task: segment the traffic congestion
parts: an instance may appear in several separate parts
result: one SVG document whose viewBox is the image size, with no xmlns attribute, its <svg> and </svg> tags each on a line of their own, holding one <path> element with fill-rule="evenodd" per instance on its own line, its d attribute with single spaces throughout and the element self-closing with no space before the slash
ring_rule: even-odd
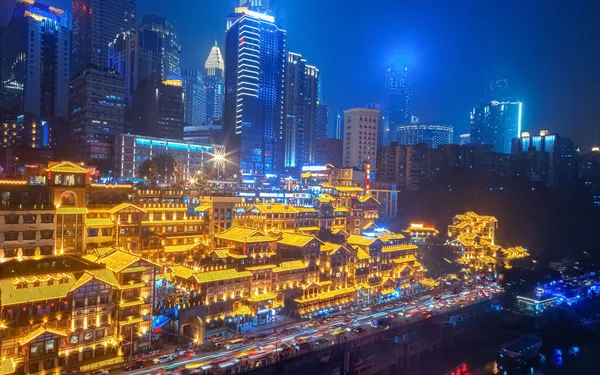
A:
<svg viewBox="0 0 600 375">
<path fill-rule="evenodd" d="M 473 285 L 458 293 L 451 292 L 434 295 L 426 295 L 409 300 L 397 301 L 373 307 L 368 307 L 336 316 L 320 320 L 316 319 L 292 323 L 274 330 L 259 332 L 241 337 L 212 342 L 201 347 L 187 348 L 143 361 L 127 362 L 120 370 L 110 371 L 122 375 L 199 375 L 234 373 L 242 372 L 252 368 L 268 365 L 274 362 L 353 339 L 377 330 L 386 329 L 399 324 L 406 324 L 461 308 L 492 297 L 503 291 L 495 282 L 483 285 Z M 99 371 L 97 375 L 107 375 L 107 371 Z"/>
</svg>

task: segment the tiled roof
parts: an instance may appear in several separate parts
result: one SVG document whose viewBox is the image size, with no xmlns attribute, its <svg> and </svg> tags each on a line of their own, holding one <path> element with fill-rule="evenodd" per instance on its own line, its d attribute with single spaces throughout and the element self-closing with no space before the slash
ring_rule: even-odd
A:
<svg viewBox="0 0 600 375">
<path fill-rule="evenodd" d="M 322 242 L 315 237 L 316 236 L 293 233 L 282 233 L 282 238 L 276 241 L 281 244 L 286 245 L 297 247 L 303 247 L 310 243 L 311 241 L 316 240 Z"/>
<path fill-rule="evenodd" d="M 102 228 L 111 227 L 115 226 L 115 222 L 114 224 L 109 218 L 86 218 L 85 221 L 85 227 Z"/>
<path fill-rule="evenodd" d="M 272 214 L 291 213 L 295 214 L 299 212 L 296 207 L 286 204 L 273 203 L 271 204 L 257 204 L 252 207 L 251 211 L 257 210 L 264 214 Z"/>
<path fill-rule="evenodd" d="M 261 294 L 254 296 L 252 296 L 246 299 L 250 302 L 259 302 L 267 300 L 271 300 L 276 299 L 277 295 L 278 294 L 272 293 L 263 293 L 265 294 Z"/>
<path fill-rule="evenodd" d="M 364 250 L 360 247 L 357 247 L 357 257 L 360 261 L 361 260 L 371 259 L 370 255 Z"/>
<path fill-rule="evenodd" d="M 246 270 L 251 271 L 257 271 L 262 270 L 275 268 L 276 266 L 272 264 L 265 264 L 263 265 L 258 265 L 247 267 L 246 266 Z"/>
<path fill-rule="evenodd" d="M 56 213 L 59 214 L 86 214 L 88 213 L 88 209 L 84 207 L 68 207 L 61 206 L 56 209 Z"/>
<path fill-rule="evenodd" d="M 0 280 L 0 293 L 1 304 L 3 307 L 28 302 L 42 301 L 66 297 L 71 289 L 77 281 L 73 273 L 58 273 L 55 274 L 31 277 L 17 278 L 8 278 Z M 37 287 L 33 285 L 34 280 L 39 280 L 41 284 Z M 17 284 L 24 284 L 28 287 L 17 289 Z M 47 281 L 51 279 L 55 280 L 52 285 L 48 285 Z"/>
<path fill-rule="evenodd" d="M 401 244 L 397 245 L 385 246 L 381 249 L 383 253 L 388 253 L 400 251 L 414 250 L 418 249 L 418 246 L 411 244 Z"/>
<path fill-rule="evenodd" d="M 331 291 L 320 293 L 317 295 L 306 298 L 302 297 L 294 300 L 299 303 L 304 303 L 337 297 L 345 294 L 352 293 L 356 291 L 354 287 L 348 287 L 346 288 L 333 290 Z"/>
<path fill-rule="evenodd" d="M 237 270 L 233 269 L 227 269 L 221 270 L 207 272 L 203 272 L 195 273 L 193 276 L 199 284 L 212 282 L 226 280 L 248 277 L 252 276 L 251 272 L 245 271 L 238 272 Z"/>
<path fill-rule="evenodd" d="M 174 266 L 170 267 L 171 272 L 176 276 L 180 277 L 184 279 L 188 279 L 194 275 L 195 271 L 196 270 L 187 267 L 181 266 Z"/>
<path fill-rule="evenodd" d="M 165 246 L 165 252 L 168 253 L 188 252 L 189 251 L 200 245 L 200 243 L 192 243 L 194 244 L 175 245 L 169 246 Z"/>
<path fill-rule="evenodd" d="M 108 212 L 112 213 L 116 213 L 124 209 L 129 208 L 134 208 L 134 209 L 145 213 L 146 211 L 143 209 L 137 206 L 130 203 L 122 203 L 116 206 L 115 206 L 108 210 Z"/>
<path fill-rule="evenodd" d="M 61 173 L 89 173 L 90 170 L 68 161 L 64 161 L 57 164 L 52 165 L 52 162 L 46 170 L 50 172 Z"/>
<path fill-rule="evenodd" d="M 19 343 L 20 345 L 24 345 L 41 335 L 46 333 L 50 333 L 58 336 L 62 336 L 64 337 L 68 336 L 68 333 L 57 329 L 51 328 L 38 327 L 24 336 L 19 339 Z"/>
<path fill-rule="evenodd" d="M 224 231 L 214 237 L 217 238 L 237 242 L 245 243 L 268 242 L 274 242 L 277 240 L 271 237 L 256 229 L 252 228 L 242 227 L 238 226 L 234 226 Z"/>
<path fill-rule="evenodd" d="M 373 243 L 378 240 L 376 237 L 371 237 L 356 235 L 350 235 L 347 240 L 348 245 L 349 244 L 356 245 L 369 246 Z"/>
<path fill-rule="evenodd" d="M 273 272 L 275 273 L 303 269 L 307 268 L 307 266 L 303 261 L 299 260 L 295 260 L 293 261 L 289 261 L 280 263 L 278 267 L 273 268 Z"/>
<path fill-rule="evenodd" d="M 209 210 L 210 208 L 210 206 L 198 206 L 193 210 L 196 212 L 204 212 Z"/>
</svg>

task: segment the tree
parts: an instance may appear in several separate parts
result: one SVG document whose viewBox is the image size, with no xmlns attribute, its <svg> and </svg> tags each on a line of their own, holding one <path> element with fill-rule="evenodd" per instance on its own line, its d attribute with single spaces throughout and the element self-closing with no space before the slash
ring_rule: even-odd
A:
<svg viewBox="0 0 600 375">
<path fill-rule="evenodd" d="M 148 159 L 141 164 L 138 170 L 139 176 L 145 179 L 152 185 L 156 184 L 156 182 L 159 176 L 159 169 L 156 162 L 154 160 Z"/>
<path fill-rule="evenodd" d="M 175 177 L 174 175 L 176 171 L 176 167 L 177 163 L 173 156 L 169 155 L 158 155 L 153 158 L 153 160 L 156 164 L 158 168 L 158 172 L 161 182 L 169 182 Z"/>
</svg>

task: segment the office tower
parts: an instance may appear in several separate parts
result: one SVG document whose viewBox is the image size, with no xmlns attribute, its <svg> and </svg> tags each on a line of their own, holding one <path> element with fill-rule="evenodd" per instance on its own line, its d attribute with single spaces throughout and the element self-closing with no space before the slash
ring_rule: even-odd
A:
<svg viewBox="0 0 600 375">
<path fill-rule="evenodd" d="M 317 107 L 317 139 L 322 138 L 327 138 L 329 130 L 329 111 L 328 106 L 320 102 Z"/>
<path fill-rule="evenodd" d="M 461 145 L 470 144 L 470 134 L 468 133 L 464 134 L 461 134 L 460 137 L 459 144 Z"/>
<path fill-rule="evenodd" d="M 308 65 L 301 55 L 289 52 L 286 64 L 284 98 L 284 137 L 285 167 L 297 167 L 311 163 L 314 158 L 314 143 L 316 139 L 318 107 L 318 77 L 319 71 L 315 67 Z"/>
<path fill-rule="evenodd" d="M 391 142 L 396 140 L 397 128 L 399 125 L 411 123 L 412 113 L 412 71 L 407 65 L 401 68 L 395 67 L 389 67 L 385 77 L 385 87 L 387 95 L 386 103 L 387 109 L 387 116 L 389 123 L 389 133 L 392 139 L 381 140 L 383 145 L 387 145 Z"/>
<path fill-rule="evenodd" d="M 440 145 L 453 143 L 453 128 L 451 125 L 435 124 L 414 124 L 410 125 L 400 125 L 397 129 L 397 136 L 398 144 L 405 145 L 412 145 L 420 143 L 425 143 L 431 148 L 435 148 Z"/>
<path fill-rule="evenodd" d="M 210 124 L 214 121 L 222 121 L 223 117 L 224 93 L 224 60 L 220 50 L 215 40 L 215 45 L 213 46 L 209 55 L 205 63 L 205 73 L 204 77 L 206 88 L 206 107 L 207 123 Z"/>
<path fill-rule="evenodd" d="M 344 110 L 344 128 L 343 167 L 356 167 L 364 170 L 367 163 L 371 163 L 371 170 L 376 170 L 376 164 L 377 142 L 380 117 L 380 111 L 376 109 L 358 108 Z"/>
<path fill-rule="evenodd" d="M 202 75 L 199 70 L 191 69 L 184 70 L 183 82 L 184 104 L 184 117 L 186 126 L 200 126 L 206 123 L 206 91 Z"/>
<path fill-rule="evenodd" d="M 125 113 L 125 83 L 119 73 L 112 69 L 104 67 L 94 67 L 90 66 L 74 77 L 70 84 L 71 88 L 69 98 L 69 155 L 71 161 L 82 161 L 97 167 L 105 176 L 113 168 L 114 162 L 112 158 L 114 153 L 113 146 L 116 135 L 123 133 Z"/>
<path fill-rule="evenodd" d="M 331 134 L 328 135 L 332 138 L 343 139 L 344 127 L 343 117 L 341 113 L 338 113 L 334 120 L 334 125 L 333 125 Z"/>
<path fill-rule="evenodd" d="M 583 183 L 592 193 L 593 203 L 595 207 L 600 207 L 600 147 L 595 146 L 590 150 L 592 151 L 587 152 L 582 155 L 580 166 L 580 177 Z"/>
<path fill-rule="evenodd" d="M 2 105 L 12 121 L 20 123 L 22 146 L 29 148 L 51 147 L 51 127 L 57 124 L 58 119 L 66 119 L 68 110 L 70 34 L 67 17 L 63 15 L 63 10 L 32 1 L 19 1 L 14 8 L 12 18 L 3 31 L 3 40 Z"/>
<path fill-rule="evenodd" d="M 195 126 L 184 126 L 184 140 L 188 142 L 193 143 L 205 145 L 223 145 L 222 126 L 218 124 L 205 124 L 207 125 Z"/>
<path fill-rule="evenodd" d="M 184 116 L 182 82 L 181 80 L 163 80 L 159 74 L 155 73 L 141 82 L 135 92 L 132 102 L 132 109 L 131 111 L 133 128 L 127 132 L 134 134 L 151 137 L 164 138 L 174 140 L 183 140 Z"/>
<path fill-rule="evenodd" d="M 163 46 L 164 50 L 163 59 L 163 79 L 173 79 L 181 77 L 180 59 L 181 49 L 181 45 L 179 41 L 178 36 L 173 26 L 165 17 L 156 15 L 144 15 L 140 27 L 148 29 L 158 33 L 163 40 Z"/>
<path fill-rule="evenodd" d="M 242 177 L 242 182 L 253 183 L 267 174 L 271 174 L 282 168 L 284 160 L 283 145 L 283 95 L 285 56 L 285 31 L 276 26 L 274 17 L 258 12 L 250 7 L 238 7 L 227 21 L 225 60 L 225 97 L 223 126 L 226 136 L 229 165 L 235 165 Z"/>
<path fill-rule="evenodd" d="M 489 102 L 483 102 L 472 110 L 470 114 L 470 143 L 474 145 L 491 145 L 494 151 L 506 153 L 510 153 L 512 140 L 521 134 L 522 102 L 505 102 L 491 101 Z"/>
<path fill-rule="evenodd" d="M 142 27 L 137 30 L 123 32 L 116 37 L 109 46 L 108 51 L 108 65 L 120 73 L 125 80 L 126 88 L 126 97 L 127 105 L 130 106 L 134 91 L 143 80 L 155 73 L 159 74 L 165 80 L 164 67 L 164 39 L 159 32 L 146 27 Z"/>
<path fill-rule="evenodd" d="M 315 156 L 314 165 L 323 165 L 330 164 L 336 167 L 340 168 L 343 163 L 343 140 L 335 138 L 318 138 L 316 141 L 315 152 Z"/>
<path fill-rule="evenodd" d="M 113 42 L 118 34 L 135 29 L 136 22 L 135 11 L 136 5 L 134 0 L 72 0 L 73 51 L 74 63 L 72 74 L 76 74 L 86 68 L 90 63 L 102 67 L 107 65 L 109 44 Z"/>
<path fill-rule="evenodd" d="M 513 139 L 512 146 L 512 152 L 517 158 L 517 166 L 521 168 L 516 173 L 532 180 L 541 182 L 550 187 L 558 187 L 572 183 L 577 179 L 578 173 L 578 166 L 577 153 L 574 144 L 573 139 L 564 137 L 557 134 L 551 133 L 547 130 L 541 130 L 539 135 L 531 136 L 528 132 L 524 132 L 521 137 Z"/>
</svg>

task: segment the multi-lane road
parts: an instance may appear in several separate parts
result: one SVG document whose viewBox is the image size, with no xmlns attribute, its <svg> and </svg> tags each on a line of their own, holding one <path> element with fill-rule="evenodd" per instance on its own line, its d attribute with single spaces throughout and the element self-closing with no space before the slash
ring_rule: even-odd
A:
<svg viewBox="0 0 600 375">
<path fill-rule="evenodd" d="M 236 372 L 252 367 L 266 365 L 281 358 L 290 357 L 343 341 L 394 325 L 410 323 L 490 298 L 502 291 L 495 283 L 485 285 L 469 286 L 459 293 L 446 292 L 440 295 L 427 295 L 408 301 L 399 301 L 340 315 L 326 319 L 297 322 L 278 328 L 274 333 L 272 327 L 268 332 L 258 332 L 241 340 L 229 340 L 213 346 L 194 349 L 193 353 L 177 355 L 163 363 L 155 364 L 150 360 L 144 363 L 144 368 L 126 372 L 125 370 L 111 371 L 111 374 L 124 375 L 161 375 L 220 374 L 230 369 Z"/>
</svg>

